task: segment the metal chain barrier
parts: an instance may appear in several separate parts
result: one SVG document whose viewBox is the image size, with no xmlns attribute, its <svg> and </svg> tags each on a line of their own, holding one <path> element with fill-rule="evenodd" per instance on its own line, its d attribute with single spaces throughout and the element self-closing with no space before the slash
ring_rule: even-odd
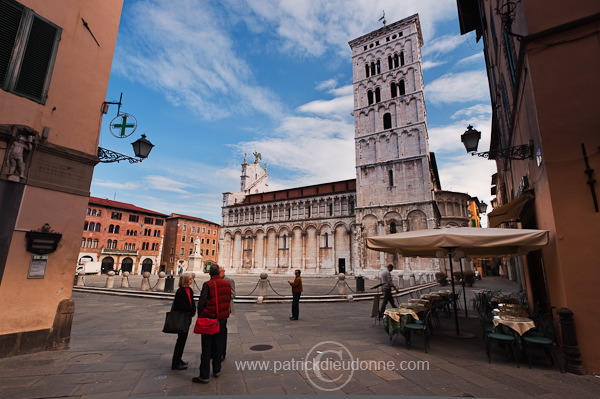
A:
<svg viewBox="0 0 600 399">
<path fill-rule="evenodd" d="M 337 287 L 337 282 L 336 282 L 331 290 L 326 294 L 324 295 L 330 295 Z"/>
<path fill-rule="evenodd" d="M 260 283 L 257 283 L 252 291 L 248 294 L 245 296 L 249 296 L 252 295 L 257 288 L 259 284 Z"/>
<path fill-rule="evenodd" d="M 286 296 L 279 293 L 275 290 L 271 284 L 271 283 L 267 278 L 267 281 L 272 290 L 278 295 L 281 296 Z"/>
<path fill-rule="evenodd" d="M 344 282 L 347 287 L 351 292 L 356 293 L 356 291 L 351 288 L 348 284 L 347 281 L 344 280 Z"/>
</svg>

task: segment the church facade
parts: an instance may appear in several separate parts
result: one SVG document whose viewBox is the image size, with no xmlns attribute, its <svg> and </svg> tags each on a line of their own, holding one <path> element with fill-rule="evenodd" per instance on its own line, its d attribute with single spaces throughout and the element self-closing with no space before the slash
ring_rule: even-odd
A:
<svg viewBox="0 0 600 399">
<path fill-rule="evenodd" d="M 467 226 L 469 219 L 469 194 L 441 191 L 434 154 L 429 153 L 420 48 L 423 42 L 418 15 L 414 15 L 348 42 L 352 51 L 356 165 L 356 179 L 268 192 L 268 173 L 260 164 L 260 154 L 255 153 L 254 163 L 249 163 L 246 156 L 243 163 L 240 192 L 223 193 L 223 222 L 221 230 L 219 264 L 239 274 L 286 274 L 295 269 L 301 269 L 304 275 L 332 275 L 342 272 L 355 275 L 374 276 L 389 262 L 405 270 L 436 270 L 439 260 L 411 259 L 372 251 L 365 248 L 365 237 L 405 231 L 434 228 L 450 224 Z"/>
</svg>

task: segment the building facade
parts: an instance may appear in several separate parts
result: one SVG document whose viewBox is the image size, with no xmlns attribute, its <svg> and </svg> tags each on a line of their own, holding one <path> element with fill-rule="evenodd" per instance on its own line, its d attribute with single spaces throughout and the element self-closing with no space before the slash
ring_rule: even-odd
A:
<svg viewBox="0 0 600 399">
<path fill-rule="evenodd" d="M 600 347 L 595 343 L 600 329 L 600 299 L 596 293 L 600 282 L 597 257 L 594 253 L 600 234 L 600 212 L 595 182 L 600 165 L 599 147 L 598 96 L 600 89 L 600 44 L 599 40 L 600 2 L 571 3 L 525 0 L 518 2 L 482 0 L 458 0 L 461 33 L 473 31 L 483 40 L 493 111 L 490 158 L 495 160 L 498 172 L 494 177 L 497 209 L 488 214 L 490 226 L 514 228 L 538 228 L 550 231 L 550 242 L 546 248 L 510 262 L 509 273 L 522 281 L 528 293 L 530 306 L 551 314 L 556 322 L 567 328 L 558 338 L 567 362 L 567 371 L 600 373 Z M 526 155 L 519 159 L 508 149 L 525 145 Z"/>
<path fill-rule="evenodd" d="M 209 266 L 217 262 L 219 254 L 219 240 L 220 228 L 219 224 L 215 223 L 196 217 L 172 213 L 166 218 L 166 224 L 164 242 L 164 248 L 161 264 L 167 273 L 178 274 L 182 271 L 188 270 L 190 258 L 194 253 L 196 242 L 199 247 L 198 249 L 199 253 L 202 257 L 202 262 L 204 266 Z"/>
<path fill-rule="evenodd" d="M 244 159 L 240 192 L 224 194 L 220 263 L 240 273 L 256 273 L 261 272 L 282 273 L 298 268 L 311 275 L 331 275 L 341 272 L 374 277 L 389 262 L 408 270 L 438 268 L 438 260 L 410 260 L 365 249 L 365 237 L 449 225 L 466 225 L 469 219 L 468 194 L 441 192 L 433 154 L 429 153 L 420 50 L 422 38 L 418 16 L 413 15 L 351 41 L 353 77 L 356 163 L 356 179 L 265 193 L 268 183 L 268 175 L 256 157 L 253 164 Z M 443 219 L 437 201 L 444 206 Z M 457 203 L 456 210 L 448 205 Z"/>
<path fill-rule="evenodd" d="M 69 344 L 74 305 L 71 299 L 74 273 L 93 171 L 98 161 L 97 154 L 102 115 L 101 110 L 105 98 L 121 14 L 123 0 L 89 1 L 0 0 L 0 115 L 0 291 L 0 301 L 3 305 L 0 329 L 0 357 L 32 352 L 66 348 Z"/>
<path fill-rule="evenodd" d="M 147 272 L 154 274 L 160 271 L 160 263 L 163 247 L 163 240 L 167 215 L 135 206 L 131 204 L 94 197 L 90 197 L 85 219 L 78 264 L 82 264 L 88 261 L 101 262 L 101 273 L 106 273 L 111 270 L 136 274 Z"/>
</svg>

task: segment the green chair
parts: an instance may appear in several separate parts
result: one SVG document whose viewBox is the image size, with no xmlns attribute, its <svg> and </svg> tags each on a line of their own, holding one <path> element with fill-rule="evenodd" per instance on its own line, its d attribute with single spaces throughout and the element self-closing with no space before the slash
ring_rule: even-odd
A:
<svg viewBox="0 0 600 399">
<path fill-rule="evenodd" d="M 487 334 L 486 347 L 486 352 L 488 359 L 489 363 L 491 363 L 491 346 L 493 342 L 497 343 L 501 346 L 503 346 L 507 352 L 510 348 L 510 353 L 514 359 L 518 368 L 520 368 L 517 354 L 516 345 L 516 340 L 515 336 L 511 334 L 507 334 L 500 332 L 495 331 Z"/>
<path fill-rule="evenodd" d="M 431 323 L 431 320 L 430 320 L 432 313 L 431 311 L 426 311 L 426 315 L 422 321 L 419 320 L 412 323 L 408 323 L 404 326 L 406 330 L 405 335 L 405 340 L 407 349 L 411 349 L 409 348 L 412 347 L 412 332 L 422 331 L 424 336 L 425 348 L 426 353 L 428 353 L 429 345 L 429 331 Z"/>
<path fill-rule="evenodd" d="M 540 348 L 545 352 L 550 361 L 551 365 L 557 364 L 561 373 L 564 372 L 562 364 L 558 359 L 556 355 L 558 348 L 556 344 L 556 333 L 552 317 L 550 314 L 546 314 L 538 320 L 536 330 L 531 330 L 522 336 L 523 347 L 527 355 L 529 367 L 531 370 L 532 360 L 532 353 L 535 349 Z"/>
</svg>

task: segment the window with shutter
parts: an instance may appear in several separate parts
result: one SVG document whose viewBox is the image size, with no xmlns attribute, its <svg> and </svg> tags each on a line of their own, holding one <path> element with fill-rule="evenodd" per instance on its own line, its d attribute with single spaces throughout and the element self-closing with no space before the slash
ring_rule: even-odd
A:
<svg viewBox="0 0 600 399">
<path fill-rule="evenodd" d="M 61 33 L 61 28 L 49 22 L 31 10 L 12 0 L 0 0 L 0 87 L 5 90 L 41 103 L 45 102 L 53 66 Z"/>
</svg>

